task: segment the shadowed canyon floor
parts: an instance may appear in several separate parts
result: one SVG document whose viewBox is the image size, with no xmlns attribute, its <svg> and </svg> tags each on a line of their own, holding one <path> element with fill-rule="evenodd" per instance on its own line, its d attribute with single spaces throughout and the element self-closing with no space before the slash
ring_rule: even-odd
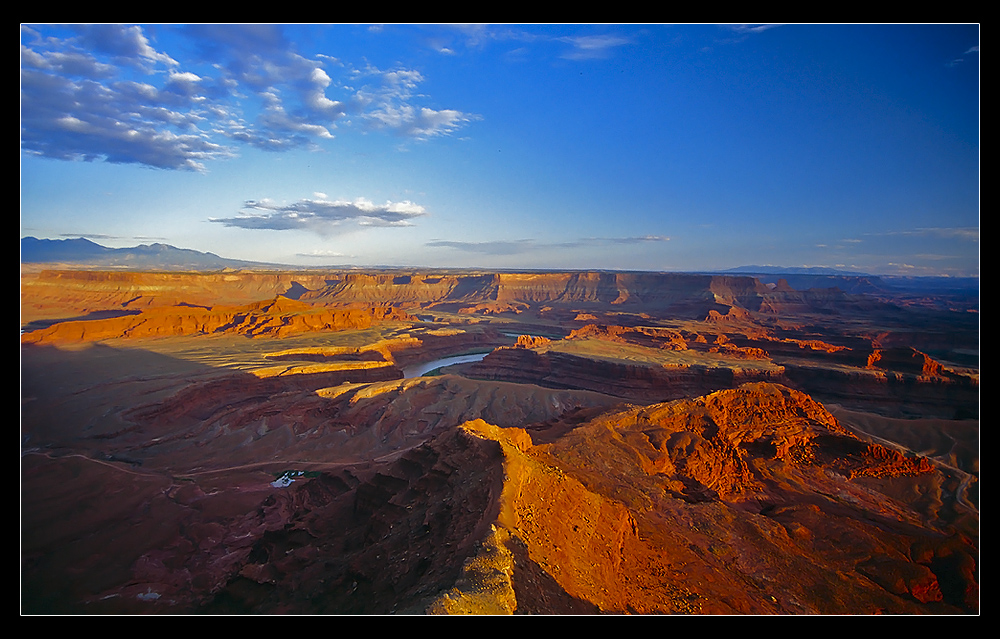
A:
<svg viewBox="0 0 1000 639">
<path fill-rule="evenodd" d="M 21 611 L 30 614 L 601 614 L 974 614 L 979 612 L 979 314 L 920 301 L 766 284 L 752 277 L 638 273 L 144 273 L 36 270 L 21 273 Z M 478 360 L 448 366 L 444 358 L 471 354 Z M 421 377 L 403 377 L 421 363 L 432 369 Z"/>
</svg>

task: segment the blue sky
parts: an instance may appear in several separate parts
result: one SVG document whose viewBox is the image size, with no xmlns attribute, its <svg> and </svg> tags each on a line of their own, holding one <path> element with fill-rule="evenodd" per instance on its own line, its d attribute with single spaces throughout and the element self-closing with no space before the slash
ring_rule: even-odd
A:
<svg viewBox="0 0 1000 639">
<path fill-rule="evenodd" d="M 308 266 L 324 265 L 673 270 L 720 270 L 748 264 L 835 267 L 884 274 L 979 276 L 979 25 L 151 25 L 21 25 L 21 235 L 56 239 L 82 236 L 114 248 L 158 241 L 233 258 Z"/>
</svg>

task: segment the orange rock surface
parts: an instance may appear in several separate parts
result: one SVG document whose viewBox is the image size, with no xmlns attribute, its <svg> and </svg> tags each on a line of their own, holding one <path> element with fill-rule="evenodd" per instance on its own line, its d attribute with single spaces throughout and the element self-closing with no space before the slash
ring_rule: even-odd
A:
<svg viewBox="0 0 1000 639">
<path fill-rule="evenodd" d="M 649 273 L 221 273 L 187 274 L 45 271 L 22 277 L 21 526 L 22 613 L 36 614 L 975 614 L 979 612 L 978 373 L 968 360 L 969 324 L 956 316 L 920 315 L 836 290 L 795 291 L 785 281 L 769 288 L 753 278 Z M 460 373 L 401 379 L 409 365 L 492 350 L 484 359 L 443 369 Z"/>
<path fill-rule="evenodd" d="M 105 319 L 66 321 L 22 335 L 22 344 L 85 342 L 121 338 L 139 338 L 228 333 L 252 336 L 266 336 L 278 338 L 302 332 L 340 330 L 351 328 L 366 328 L 380 321 L 398 321 L 414 319 L 403 311 L 389 307 L 375 307 L 367 309 L 315 309 L 307 304 L 279 297 L 267 302 L 260 302 L 240 307 L 220 307 L 204 308 L 185 306 L 155 307 L 137 314 Z"/>
</svg>

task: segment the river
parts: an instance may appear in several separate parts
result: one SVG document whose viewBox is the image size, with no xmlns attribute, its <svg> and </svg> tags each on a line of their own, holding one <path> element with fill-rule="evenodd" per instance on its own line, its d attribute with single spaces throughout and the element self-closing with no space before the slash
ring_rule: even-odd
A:
<svg viewBox="0 0 1000 639">
<path fill-rule="evenodd" d="M 435 369 L 454 364 L 474 362 L 480 361 L 489 353 L 479 353 L 475 354 L 471 354 L 447 357 L 423 363 L 411 365 L 403 369 L 404 378 L 411 378 L 420 377 Z"/>
</svg>

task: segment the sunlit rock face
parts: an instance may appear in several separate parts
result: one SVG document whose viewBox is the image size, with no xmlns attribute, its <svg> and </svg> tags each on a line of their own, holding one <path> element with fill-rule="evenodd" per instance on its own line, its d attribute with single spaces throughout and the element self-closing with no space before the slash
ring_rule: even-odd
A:
<svg viewBox="0 0 1000 639">
<path fill-rule="evenodd" d="M 755 278 L 631 273 L 282 273 L 176 274 L 47 272 L 26 276 L 22 285 L 22 610 L 29 613 L 382 614 L 966 614 L 979 612 L 978 369 L 969 359 L 971 326 L 965 314 L 927 313 L 848 293 L 763 285 Z M 423 373 L 406 379 L 402 372 L 420 364 Z M 459 354 L 478 361 L 449 366 Z"/>
</svg>

